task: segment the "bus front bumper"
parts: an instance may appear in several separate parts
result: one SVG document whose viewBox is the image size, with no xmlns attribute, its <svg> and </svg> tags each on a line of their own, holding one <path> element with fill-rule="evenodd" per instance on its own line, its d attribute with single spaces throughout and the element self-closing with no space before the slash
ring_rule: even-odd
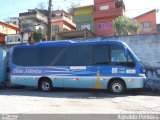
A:
<svg viewBox="0 0 160 120">
<path fill-rule="evenodd" d="M 146 77 L 135 77 L 131 78 L 125 79 L 126 85 L 128 89 L 129 89 L 136 88 L 134 89 L 144 88 L 145 86 Z"/>
</svg>

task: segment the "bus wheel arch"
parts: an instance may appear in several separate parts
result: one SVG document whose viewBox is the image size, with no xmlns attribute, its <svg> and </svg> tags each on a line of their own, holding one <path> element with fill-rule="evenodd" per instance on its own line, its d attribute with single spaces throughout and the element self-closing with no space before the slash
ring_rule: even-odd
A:
<svg viewBox="0 0 160 120">
<path fill-rule="evenodd" d="M 39 77 L 38 84 L 38 88 L 43 91 L 46 92 L 47 92 L 51 91 L 53 87 L 51 79 L 48 77 L 41 77 L 40 79 Z"/>
<path fill-rule="evenodd" d="M 109 93 L 110 92 L 113 94 L 123 94 L 126 90 L 127 86 L 126 88 L 126 83 L 125 82 L 122 78 L 116 77 L 114 78 L 112 78 L 109 80 L 107 88 L 109 89 Z"/>
</svg>

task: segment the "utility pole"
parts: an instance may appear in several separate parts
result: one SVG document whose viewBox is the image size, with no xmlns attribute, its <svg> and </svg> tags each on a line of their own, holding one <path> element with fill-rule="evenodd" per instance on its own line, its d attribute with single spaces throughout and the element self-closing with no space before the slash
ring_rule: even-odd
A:
<svg viewBox="0 0 160 120">
<path fill-rule="evenodd" d="M 51 25 L 52 11 L 52 0 L 49 0 L 48 13 L 48 40 L 52 40 L 52 34 Z"/>
</svg>

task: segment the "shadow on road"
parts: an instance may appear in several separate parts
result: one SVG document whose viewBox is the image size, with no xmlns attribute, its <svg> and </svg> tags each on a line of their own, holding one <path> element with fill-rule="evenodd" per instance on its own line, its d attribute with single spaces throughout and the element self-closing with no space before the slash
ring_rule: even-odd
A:
<svg viewBox="0 0 160 120">
<path fill-rule="evenodd" d="M 53 91 L 49 92 L 44 92 L 37 90 L 39 89 L 29 88 L 12 88 L 10 89 L 6 89 L 0 90 L 0 95 L 11 96 L 31 96 L 40 97 L 57 98 L 64 98 L 87 99 L 100 99 L 120 97 L 135 96 L 140 96 L 138 95 L 145 96 L 160 96 L 160 92 L 155 92 L 147 90 L 129 90 L 125 93 L 122 95 L 115 95 L 111 94 L 106 90 L 98 90 L 80 89 L 54 89 Z"/>
</svg>

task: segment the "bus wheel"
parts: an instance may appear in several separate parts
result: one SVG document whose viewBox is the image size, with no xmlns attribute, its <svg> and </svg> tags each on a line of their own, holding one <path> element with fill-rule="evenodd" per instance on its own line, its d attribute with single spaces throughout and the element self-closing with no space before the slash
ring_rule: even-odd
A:
<svg viewBox="0 0 160 120">
<path fill-rule="evenodd" d="M 40 81 L 39 87 L 42 91 L 47 92 L 51 91 L 52 89 L 52 82 L 51 81 L 47 79 L 44 79 Z"/>
<path fill-rule="evenodd" d="M 125 83 L 123 81 L 119 80 L 114 80 L 110 83 L 109 87 L 109 91 L 113 94 L 118 94 L 116 95 L 124 93 L 126 89 Z"/>
</svg>

